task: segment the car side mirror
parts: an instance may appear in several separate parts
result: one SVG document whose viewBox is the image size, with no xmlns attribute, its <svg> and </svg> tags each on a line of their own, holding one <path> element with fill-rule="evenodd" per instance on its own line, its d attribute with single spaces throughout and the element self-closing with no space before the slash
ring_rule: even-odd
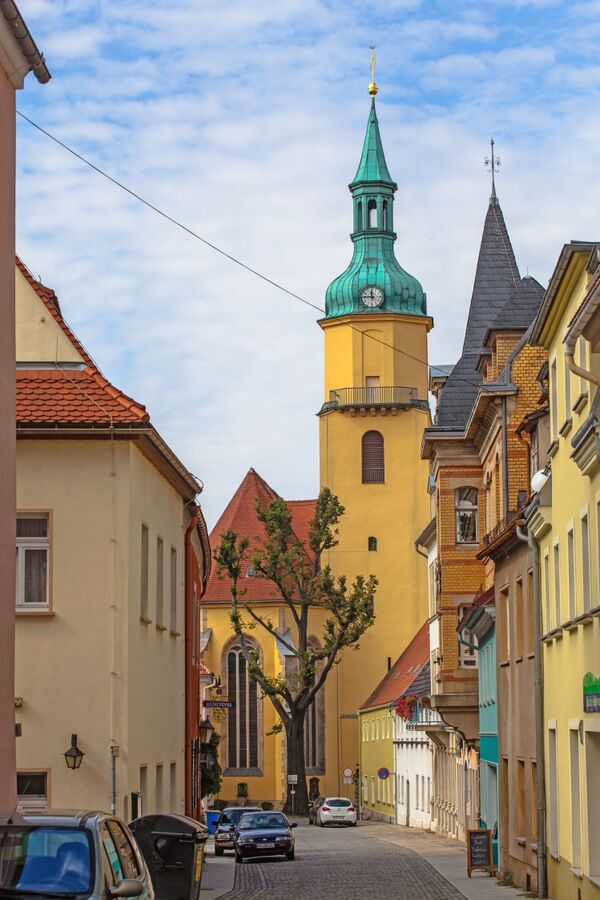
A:
<svg viewBox="0 0 600 900">
<path fill-rule="evenodd" d="M 109 888 L 109 893 L 111 897 L 125 898 L 138 897 L 144 892 L 144 884 L 139 879 L 122 879 L 118 885 Z"/>
<path fill-rule="evenodd" d="M 295 822 L 291 823 L 290 826 L 291 828 L 295 828 L 297 827 L 297 823 Z"/>
</svg>

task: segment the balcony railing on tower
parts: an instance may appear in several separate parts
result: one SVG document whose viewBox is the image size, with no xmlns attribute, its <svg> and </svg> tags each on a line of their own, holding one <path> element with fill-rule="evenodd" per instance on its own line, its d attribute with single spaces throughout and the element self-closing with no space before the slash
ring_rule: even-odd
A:
<svg viewBox="0 0 600 900">
<path fill-rule="evenodd" d="M 342 408 L 403 407 L 422 406 L 427 407 L 427 401 L 418 399 L 418 389 L 414 387 L 398 386 L 379 386 L 377 387 L 347 387 L 330 390 L 329 399 L 323 406 L 323 410 Z"/>
</svg>

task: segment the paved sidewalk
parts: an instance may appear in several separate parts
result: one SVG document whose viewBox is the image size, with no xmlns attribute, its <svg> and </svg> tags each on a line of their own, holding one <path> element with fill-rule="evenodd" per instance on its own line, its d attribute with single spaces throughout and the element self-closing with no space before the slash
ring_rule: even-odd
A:
<svg viewBox="0 0 600 900">
<path fill-rule="evenodd" d="M 214 857 L 214 838 L 210 837 L 205 847 L 205 854 L 200 894 L 200 900 L 216 900 L 232 890 L 235 877 L 235 864 L 230 857 Z"/>
<path fill-rule="evenodd" d="M 463 844 L 435 834 L 408 827 L 389 825 L 390 836 L 382 834 L 378 838 L 399 847 L 413 850 L 426 861 L 468 900 L 509 900 L 527 895 L 519 889 L 500 886 L 495 879 L 482 872 L 473 872 L 470 879 L 467 875 L 466 848 Z"/>
</svg>

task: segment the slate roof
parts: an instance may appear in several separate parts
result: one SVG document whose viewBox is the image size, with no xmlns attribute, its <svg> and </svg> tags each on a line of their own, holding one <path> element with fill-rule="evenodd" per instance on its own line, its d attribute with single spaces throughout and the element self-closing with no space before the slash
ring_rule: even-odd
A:
<svg viewBox="0 0 600 900">
<path fill-rule="evenodd" d="M 430 662 L 428 661 L 424 667 L 419 672 L 403 693 L 402 697 L 408 695 L 419 697 L 429 697 L 431 694 L 431 681 Z"/>
<path fill-rule="evenodd" d="M 249 541 L 247 560 L 238 586 L 245 591 L 243 600 L 276 602 L 280 599 L 276 589 L 270 581 L 248 573 L 247 570 L 252 568 L 252 555 L 266 535 L 264 527 L 257 518 L 255 504 L 257 500 L 263 505 L 267 505 L 272 500 L 278 498 L 278 494 L 254 469 L 250 468 L 209 535 L 211 546 L 215 549 L 219 544 L 221 535 L 228 530 L 235 531 L 239 537 L 247 537 Z M 294 533 L 298 540 L 307 543 L 309 534 L 309 523 L 315 514 L 316 500 L 285 501 L 291 511 Z M 231 603 L 228 577 L 217 574 L 217 567 L 213 566 L 202 602 L 218 602 Z"/>
<path fill-rule="evenodd" d="M 441 395 L 435 428 L 445 429 L 460 428 L 465 424 L 474 403 L 482 376 L 477 370 L 477 364 L 490 329 L 516 329 L 527 328 L 536 316 L 544 294 L 542 286 L 532 277 L 521 278 L 500 205 L 493 195 L 490 199 L 483 230 L 461 358 L 450 374 Z"/>
<path fill-rule="evenodd" d="M 395 663 L 361 706 L 361 711 L 393 703 L 402 695 L 429 661 L 429 625 L 426 621 L 417 632 Z"/>
</svg>

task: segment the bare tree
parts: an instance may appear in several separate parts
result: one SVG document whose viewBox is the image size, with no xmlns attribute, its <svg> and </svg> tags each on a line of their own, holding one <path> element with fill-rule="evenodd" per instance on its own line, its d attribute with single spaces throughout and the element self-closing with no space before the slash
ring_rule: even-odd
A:
<svg viewBox="0 0 600 900">
<path fill-rule="evenodd" d="M 256 503 L 257 520 L 263 524 L 266 536 L 251 554 L 256 576 L 268 580 L 275 586 L 279 598 L 272 601 L 289 609 L 296 635 L 295 640 L 279 632 L 276 625 L 260 612 L 261 604 L 244 600 L 244 592 L 238 584 L 249 549 L 249 539 L 229 530 L 221 535 L 220 544 L 213 554 L 219 571 L 229 577 L 231 588 L 231 624 L 240 642 L 250 677 L 256 681 L 265 697 L 269 698 L 279 717 L 278 730 L 285 729 L 287 746 L 287 772 L 298 776 L 293 810 L 300 815 L 308 813 L 304 731 L 306 714 L 344 648 L 357 648 L 359 639 L 374 622 L 374 599 L 377 583 L 375 576 L 358 576 L 349 587 L 345 576 L 333 577 L 329 566 L 322 566 L 322 554 L 337 544 L 338 524 L 345 511 L 338 498 L 325 487 L 317 498 L 315 514 L 309 525 L 308 544 L 302 543 L 294 533 L 291 512 L 283 498 L 273 499 L 266 507 Z M 266 674 L 260 660 L 260 654 L 246 636 L 247 631 L 260 627 L 280 643 L 294 660 L 293 673 L 285 672 L 272 676 Z M 320 637 L 320 648 L 309 642 L 309 616 L 312 609 L 326 612 Z M 285 812 L 292 811 L 291 785 L 288 785 Z M 310 628 L 314 629 L 314 617 L 310 617 Z"/>
</svg>

